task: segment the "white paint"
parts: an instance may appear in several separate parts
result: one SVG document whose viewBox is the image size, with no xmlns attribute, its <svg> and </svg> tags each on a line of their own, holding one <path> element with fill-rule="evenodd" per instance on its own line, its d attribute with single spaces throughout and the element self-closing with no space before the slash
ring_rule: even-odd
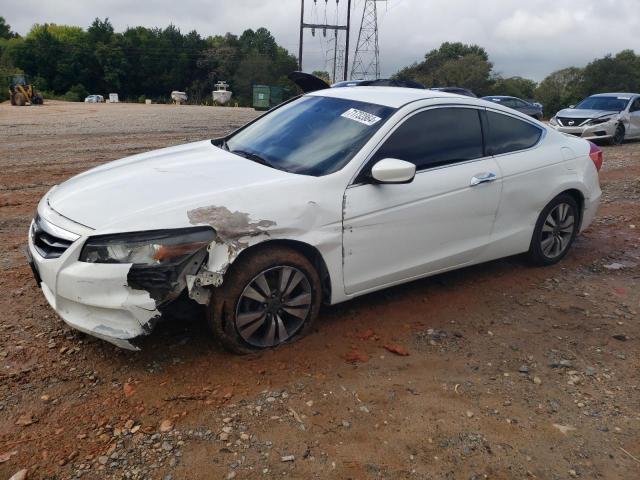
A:
<svg viewBox="0 0 640 480">
<path fill-rule="evenodd" d="M 38 213 L 46 221 L 80 236 L 59 259 L 43 260 L 29 244 L 43 279 L 43 292 L 52 306 L 69 325 L 121 346 L 132 347 L 126 340 L 148 332 L 150 321 L 158 314 L 153 301 L 146 292 L 125 286 L 129 265 L 86 264 L 77 261 L 82 246 L 89 235 L 194 226 L 188 212 L 218 211 L 214 222 L 198 214 L 198 222 L 216 227 L 220 235 L 211 246 L 206 275 L 186 279 L 192 289 L 199 278 L 203 284 L 215 285 L 243 249 L 269 240 L 288 239 L 312 245 L 321 253 L 329 271 L 332 293 L 329 303 L 338 303 L 370 291 L 447 270 L 527 251 L 538 213 L 556 194 L 573 187 L 586 197 L 583 230 L 593 220 L 600 197 L 597 172 L 588 155 L 588 142 L 567 136 L 510 109 L 486 101 L 433 91 L 384 87 L 336 88 L 311 94 L 347 98 L 399 108 L 342 170 L 322 177 L 292 174 L 266 167 L 213 146 L 208 140 L 141 154 L 97 167 L 73 178 L 51 190 L 39 204 Z M 359 170 L 401 120 L 419 110 L 445 104 L 474 106 L 510 114 L 540 126 L 546 132 L 538 146 L 526 151 L 418 172 L 412 183 L 395 185 L 353 184 Z M 218 212 L 245 215 L 250 228 L 239 233 L 228 226 Z M 497 181 L 470 187 L 471 178 L 485 172 L 496 172 Z M 568 169 L 562 146 L 575 153 Z"/>
<path fill-rule="evenodd" d="M 371 177 L 381 183 L 407 183 L 414 179 L 416 171 L 416 167 L 413 163 L 397 159 L 387 158 L 376 162 L 371 169 Z"/>
</svg>

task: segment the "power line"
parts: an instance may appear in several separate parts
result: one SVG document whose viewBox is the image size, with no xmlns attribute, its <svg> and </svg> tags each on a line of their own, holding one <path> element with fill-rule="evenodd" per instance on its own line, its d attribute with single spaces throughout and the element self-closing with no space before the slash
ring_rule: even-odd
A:
<svg viewBox="0 0 640 480">
<path fill-rule="evenodd" d="M 325 23 L 305 23 L 305 0 L 301 0 L 300 35 L 299 46 L 298 67 L 302 72 L 303 56 L 304 34 L 304 29 L 311 29 L 314 35 L 316 29 L 321 29 L 325 37 L 327 30 L 333 30 L 337 41 L 338 31 L 345 31 L 345 56 L 344 73 L 343 77 L 346 81 L 348 73 L 348 55 L 350 35 L 350 17 L 352 0 L 347 0 L 347 13 L 346 24 L 338 24 L 337 18 L 335 24 L 328 24 L 326 14 L 326 8 L 329 0 L 325 0 Z M 316 8 L 317 0 L 313 0 L 314 4 L 313 13 L 317 14 Z M 340 0 L 336 0 L 337 5 Z"/>
</svg>

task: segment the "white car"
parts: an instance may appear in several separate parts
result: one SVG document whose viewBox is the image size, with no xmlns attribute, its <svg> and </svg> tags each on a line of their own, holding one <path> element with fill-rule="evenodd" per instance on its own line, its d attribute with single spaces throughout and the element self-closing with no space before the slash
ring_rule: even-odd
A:
<svg viewBox="0 0 640 480">
<path fill-rule="evenodd" d="M 104 101 L 104 97 L 101 95 L 88 95 L 84 100 L 85 103 L 103 103 Z"/>
<path fill-rule="evenodd" d="M 272 347 L 296 339 L 309 330 L 322 304 L 334 304 L 393 285 L 498 258 L 527 252 L 532 261 L 543 266 L 555 263 L 566 254 L 576 235 L 593 221 L 601 197 L 598 175 L 603 153 L 587 141 L 562 134 L 523 114 L 483 100 L 427 90 L 388 87 L 328 88 L 288 101 L 224 138 L 197 142 L 140 154 L 94 168 L 51 189 L 40 202 L 29 235 L 29 249 L 37 279 L 48 302 L 70 326 L 128 349 L 137 349 L 137 338 L 147 334 L 175 299 L 187 297 L 207 306 L 207 319 L 216 335 L 229 348 L 242 353 Z"/>
</svg>

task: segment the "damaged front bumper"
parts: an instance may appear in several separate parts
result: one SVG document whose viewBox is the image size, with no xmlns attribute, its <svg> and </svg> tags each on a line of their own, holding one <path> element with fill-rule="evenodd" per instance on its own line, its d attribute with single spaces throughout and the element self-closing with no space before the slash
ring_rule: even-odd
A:
<svg viewBox="0 0 640 480">
<path fill-rule="evenodd" d="M 138 350 L 134 340 L 150 333 L 161 314 L 156 303 L 148 291 L 131 288 L 127 282 L 132 264 L 105 264 L 87 263 L 78 261 L 81 249 L 88 236 L 86 227 L 79 226 L 72 231 L 63 229 L 41 216 L 36 221 L 32 222 L 28 238 L 28 246 L 30 261 L 45 297 L 51 306 L 65 322 L 73 328 L 107 341 L 119 347 L 131 350 Z"/>
<path fill-rule="evenodd" d="M 616 126 L 615 122 L 611 122 L 602 124 L 581 126 L 572 126 L 550 125 L 559 132 L 582 138 L 583 139 L 592 141 L 595 140 L 604 140 L 612 138 L 615 133 Z"/>
</svg>

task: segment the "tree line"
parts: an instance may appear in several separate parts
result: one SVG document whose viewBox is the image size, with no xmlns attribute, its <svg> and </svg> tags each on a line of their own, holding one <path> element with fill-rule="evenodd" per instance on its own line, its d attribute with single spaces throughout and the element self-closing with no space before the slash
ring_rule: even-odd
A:
<svg viewBox="0 0 640 480">
<path fill-rule="evenodd" d="M 285 76 L 298 67 L 296 58 L 279 45 L 267 29 L 245 30 L 240 36 L 229 34 L 204 38 L 194 30 L 184 35 L 174 24 L 164 28 L 131 27 L 118 34 L 108 19 L 96 19 L 87 30 L 74 26 L 47 24 L 36 24 L 23 38 L 13 32 L 0 16 L 0 70 L 3 78 L 12 73 L 27 73 L 39 90 L 45 92 L 45 98 L 60 97 L 70 100 L 81 100 L 88 94 L 117 92 L 122 99 L 137 101 L 149 98 L 158 101 L 167 101 L 172 90 L 186 91 L 193 103 L 212 102 L 211 93 L 217 81 L 224 80 L 230 84 L 237 102 L 247 105 L 251 103 L 253 83 L 261 83 L 286 87 L 292 86 Z M 2 94 L 7 95 L 3 87 Z"/>
<path fill-rule="evenodd" d="M 494 95 L 508 95 L 539 102 L 544 105 L 545 111 L 549 116 L 591 94 L 605 92 L 640 92 L 640 57 L 632 50 L 623 50 L 615 55 L 609 55 L 593 60 L 585 68 L 571 67 L 553 72 L 539 83 L 522 77 L 514 77 L 504 78 L 494 72 L 493 66 L 485 49 L 479 46 L 445 42 L 437 49 L 429 51 L 422 61 L 402 69 L 394 76 L 399 79 L 418 81 L 428 87 L 457 86 L 470 89 L 479 96 Z"/>
<path fill-rule="evenodd" d="M 194 30 L 184 35 L 174 24 L 164 28 L 131 27 L 120 33 L 116 32 L 108 19 L 96 19 L 87 30 L 74 26 L 36 23 L 24 38 L 12 31 L 10 27 L 0 16 L 0 74 L 4 77 L 9 74 L 23 72 L 29 75 L 46 98 L 61 97 L 70 100 L 82 100 L 87 94 L 116 92 L 124 99 L 138 101 L 150 98 L 156 101 L 168 101 L 171 90 L 186 90 L 192 103 L 210 103 L 215 81 L 224 80 L 228 82 L 237 102 L 242 105 L 251 105 L 253 84 L 268 84 L 288 88 L 292 94 L 296 91 L 286 76 L 297 68 L 297 58 L 278 44 L 268 29 L 246 30 L 239 36 L 231 34 L 203 37 Z M 496 72 L 486 50 L 478 45 L 469 45 L 457 42 L 445 42 L 438 48 L 427 52 L 422 61 L 400 69 L 393 78 L 417 81 L 428 87 L 455 86 L 467 88 L 479 95 L 508 95 L 541 102 L 549 115 L 591 94 L 606 91 L 640 91 L 640 57 L 631 49 L 593 60 L 585 68 L 569 67 L 552 73 L 539 83 L 519 76 L 504 78 Z M 316 75 L 328 78 L 327 72 L 315 71 Z M 0 99 L 6 99 L 7 91 L 1 89 Z"/>
</svg>

